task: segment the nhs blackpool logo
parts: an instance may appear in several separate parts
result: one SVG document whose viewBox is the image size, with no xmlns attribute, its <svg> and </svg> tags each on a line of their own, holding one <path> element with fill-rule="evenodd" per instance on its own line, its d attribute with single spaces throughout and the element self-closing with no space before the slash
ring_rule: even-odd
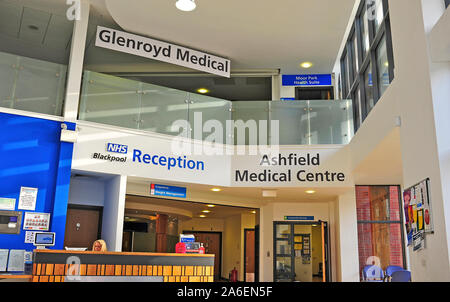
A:
<svg viewBox="0 0 450 302">
<path fill-rule="evenodd" d="M 128 148 L 128 146 L 126 145 L 116 144 L 112 143 L 108 143 L 107 146 L 107 151 L 109 152 L 118 153 L 127 154 Z"/>
</svg>

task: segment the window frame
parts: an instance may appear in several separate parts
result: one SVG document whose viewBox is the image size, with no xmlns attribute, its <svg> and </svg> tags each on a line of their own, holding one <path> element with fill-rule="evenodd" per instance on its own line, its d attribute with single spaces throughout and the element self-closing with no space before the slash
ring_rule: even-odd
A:
<svg viewBox="0 0 450 302">
<path fill-rule="evenodd" d="M 365 220 L 357 220 L 357 225 L 362 224 L 399 224 L 400 228 L 402 247 L 402 259 L 403 267 L 405 268 L 407 267 L 406 254 L 406 249 L 404 229 L 403 227 L 404 223 L 404 217 L 402 203 L 403 205 L 401 186 L 397 185 L 355 185 L 355 191 L 359 187 L 387 187 L 389 192 L 390 187 L 397 187 L 398 196 L 399 216 L 399 220 L 391 220 L 391 217 L 388 218 L 390 219 L 385 221 Z M 389 203 L 390 201 L 390 193 L 389 195 Z"/>
<path fill-rule="evenodd" d="M 340 61 L 341 71 L 341 79 L 343 98 L 349 99 L 353 99 L 353 111 L 357 110 L 357 106 L 355 102 L 356 89 L 360 88 L 360 97 L 361 117 L 360 124 L 354 119 L 354 126 L 355 134 L 371 110 L 366 106 L 367 102 L 364 81 L 364 74 L 371 62 L 372 74 L 374 107 L 381 97 L 379 87 L 377 61 L 377 49 L 384 35 L 386 42 L 386 47 L 389 66 L 389 84 L 394 80 L 394 61 L 391 30 L 389 13 L 388 0 L 382 0 L 383 10 L 383 19 L 378 28 L 378 32 L 375 32 L 375 20 L 368 20 L 369 47 L 366 51 L 363 46 L 363 30 L 364 22 L 363 17 L 368 8 L 369 0 L 361 0 L 354 20 L 350 31 L 346 39 L 346 44 L 342 53 Z M 354 67 L 354 40 L 356 34 L 356 43 L 358 64 L 359 70 Z M 349 60 L 348 70 L 344 59 Z M 355 69 L 357 74 L 351 75 Z M 351 83 L 346 82 L 349 78 Z M 374 1 L 372 5 L 376 5 Z M 350 76 L 346 73 L 350 72 Z"/>
</svg>

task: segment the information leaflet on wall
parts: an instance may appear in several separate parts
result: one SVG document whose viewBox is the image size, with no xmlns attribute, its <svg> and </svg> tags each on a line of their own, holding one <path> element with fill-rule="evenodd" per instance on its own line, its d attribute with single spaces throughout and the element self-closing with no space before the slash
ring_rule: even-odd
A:
<svg viewBox="0 0 450 302">
<path fill-rule="evenodd" d="M 32 231 L 26 231 L 25 238 L 25 243 L 32 243 L 33 245 L 34 241 L 34 237 L 36 232 Z"/>
<path fill-rule="evenodd" d="M 15 209 L 16 199 L 8 198 L 0 198 L 0 210 L 11 210 L 13 211 Z"/>
<path fill-rule="evenodd" d="M 151 184 L 151 195 L 160 196 L 171 197 L 186 198 L 186 188 L 173 186 L 155 184 Z"/>
<path fill-rule="evenodd" d="M 8 266 L 7 270 L 11 272 L 19 272 L 24 271 L 25 267 L 25 250 L 17 250 L 11 249 L 9 254 L 8 265 Z"/>
<path fill-rule="evenodd" d="M 19 199 L 19 202 L 18 209 L 35 211 L 33 210 L 35 210 L 38 191 L 38 189 L 36 188 L 25 187 L 21 187 Z"/>
<path fill-rule="evenodd" d="M 49 231 L 50 219 L 50 213 L 38 213 L 26 212 L 24 221 L 23 230 Z"/>
<path fill-rule="evenodd" d="M 6 271 L 7 267 L 7 265 L 9 250 L 7 249 L 0 249 L 0 272 L 2 272 Z"/>
</svg>

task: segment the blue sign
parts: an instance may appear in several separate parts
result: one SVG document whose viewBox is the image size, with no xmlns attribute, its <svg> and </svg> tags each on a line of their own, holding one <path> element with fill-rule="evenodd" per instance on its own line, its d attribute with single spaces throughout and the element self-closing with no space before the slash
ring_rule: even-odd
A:
<svg viewBox="0 0 450 302">
<path fill-rule="evenodd" d="M 295 98 L 287 97 L 283 98 L 280 98 L 281 101 L 290 101 L 295 100 Z"/>
<path fill-rule="evenodd" d="M 127 145 L 123 145 L 111 143 L 108 143 L 107 146 L 107 150 L 108 152 L 121 153 L 126 154 L 128 149 L 128 147 Z"/>
<path fill-rule="evenodd" d="M 314 220 L 314 216 L 284 216 L 284 220 L 312 220 L 312 221 Z"/>
<path fill-rule="evenodd" d="M 151 184 L 151 195 L 160 196 L 171 197 L 186 198 L 186 188 L 184 187 L 180 187 L 163 185 L 155 184 Z"/>
<path fill-rule="evenodd" d="M 285 86 L 331 86 L 332 84 L 332 78 L 331 74 L 315 74 L 310 75 L 282 75 L 282 85 Z"/>
</svg>

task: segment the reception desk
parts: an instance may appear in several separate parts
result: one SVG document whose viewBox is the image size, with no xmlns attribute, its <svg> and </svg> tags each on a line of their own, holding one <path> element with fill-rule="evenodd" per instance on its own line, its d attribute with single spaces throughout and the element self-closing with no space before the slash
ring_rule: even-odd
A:
<svg viewBox="0 0 450 302">
<path fill-rule="evenodd" d="M 213 282 L 214 266 L 214 255 L 204 254 L 147 253 L 75 251 L 56 250 L 34 250 L 33 259 L 32 282 L 39 282 Z"/>
</svg>

